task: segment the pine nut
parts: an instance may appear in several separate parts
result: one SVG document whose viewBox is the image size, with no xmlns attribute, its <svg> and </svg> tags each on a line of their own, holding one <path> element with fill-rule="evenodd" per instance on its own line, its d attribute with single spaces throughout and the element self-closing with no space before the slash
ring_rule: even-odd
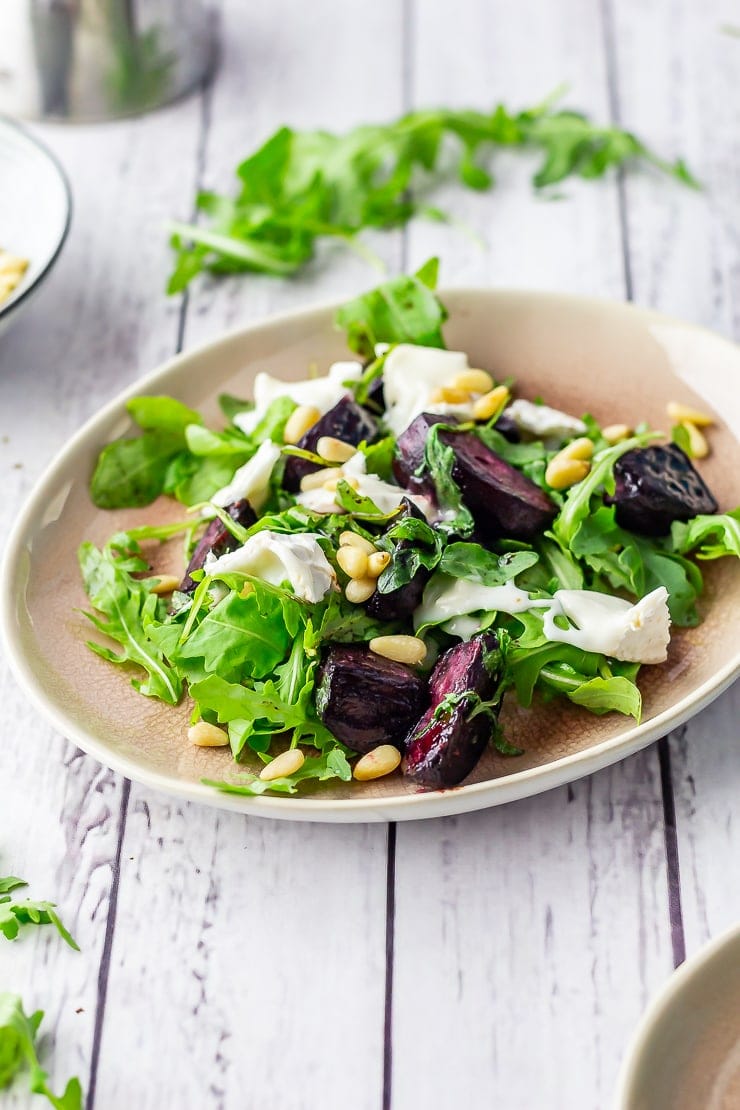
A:
<svg viewBox="0 0 740 1110">
<path fill-rule="evenodd" d="M 390 660 L 411 665 L 420 664 L 426 658 L 427 650 L 424 641 L 417 637 L 406 635 L 389 635 L 374 638 L 370 640 L 369 647 L 372 652 Z"/>
<path fill-rule="evenodd" d="M 388 552 L 378 551 L 369 556 L 367 562 L 367 575 L 372 578 L 378 578 L 385 568 L 389 565 L 391 557 Z"/>
<path fill-rule="evenodd" d="M 395 771 L 401 762 L 401 752 L 392 745 L 385 744 L 379 746 L 361 757 L 354 766 L 353 773 L 355 779 L 359 781 L 368 781 L 382 777 Z"/>
<path fill-rule="evenodd" d="M 470 390 L 460 388 L 450 385 L 441 386 L 440 392 L 442 402 L 450 404 L 464 404 L 470 402 Z"/>
<path fill-rule="evenodd" d="M 151 592 L 158 595 L 164 595 L 171 594 L 180 585 L 180 579 L 173 575 L 160 575 L 157 582 L 151 588 Z"/>
<path fill-rule="evenodd" d="M 375 546 L 367 539 L 352 531 L 345 531 L 340 534 L 339 538 L 341 546 L 346 546 L 355 547 L 364 552 L 369 556 L 376 552 Z"/>
<path fill-rule="evenodd" d="M 554 489 L 559 490 L 566 489 L 583 480 L 588 474 L 590 470 L 590 463 L 584 460 L 563 458 L 559 452 L 548 464 L 545 474 L 546 482 Z"/>
<path fill-rule="evenodd" d="M 229 745 L 229 737 L 225 730 L 209 723 L 204 721 L 199 721 L 188 729 L 188 738 L 193 745 L 201 747 L 223 747 Z"/>
<path fill-rule="evenodd" d="M 337 553 L 337 561 L 342 570 L 352 579 L 358 580 L 367 577 L 368 565 L 368 556 L 358 548 L 351 546 L 340 546 Z"/>
<path fill-rule="evenodd" d="M 359 489 L 359 479 L 351 475 L 347 476 L 341 471 L 337 472 L 335 469 L 333 476 L 322 483 L 322 488 L 330 492 L 336 492 L 339 482 L 343 481 L 352 488 L 356 490 Z"/>
<path fill-rule="evenodd" d="M 481 369 L 474 369 L 472 368 L 461 372 L 454 376 L 448 383 L 450 387 L 474 393 L 486 393 L 491 391 L 494 387 L 494 381 L 491 375 L 487 372 Z"/>
<path fill-rule="evenodd" d="M 337 469 L 334 467 L 327 467 L 305 475 L 301 480 L 300 486 L 301 492 L 306 492 L 317 489 L 323 488 L 325 482 L 337 476 Z"/>
<path fill-rule="evenodd" d="M 293 748 L 285 751 L 277 756 L 261 770 L 259 777 L 262 781 L 272 781 L 279 778 L 290 776 L 299 770 L 305 761 L 304 753 L 299 748 Z"/>
<path fill-rule="evenodd" d="M 690 453 L 692 457 L 701 459 L 706 458 L 709 454 L 709 445 L 704 435 L 695 424 L 687 420 L 683 420 L 680 425 L 687 431 L 689 441 Z"/>
<path fill-rule="evenodd" d="M 678 402 L 669 402 L 666 407 L 668 416 L 675 422 L 680 423 L 689 422 L 696 426 L 711 426 L 714 422 L 712 417 L 705 413 Z"/>
<path fill-rule="evenodd" d="M 473 418 L 477 421 L 482 421 L 491 419 L 497 412 L 507 404 L 510 398 L 510 393 L 507 387 L 503 386 L 498 386 L 493 389 L 476 400 L 473 406 Z"/>
<path fill-rule="evenodd" d="M 339 439 L 328 436 L 319 438 L 316 448 L 316 453 L 323 458 L 330 462 L 343 463 L 347 461 L 355 455 L 357 451 L 356 447 Z"/>
<path fill-rule="evenodd" d="M 284 442 L 290 444 L 297 444 L 300 440 L 315 424 L 321 416 L 319 409 L 313 406 L 299 405 L 291 414 L 286 423 L 283 436 Z"/>
<path fill-rule="evenodd" d="M 611 446 L 628 438 L 632 435 L 632 430 L 627 424 L 614 424 L 602 428 L 602 436 Z"/>
<path fill-rule="evenodd" d="M 579 437 L 563 447 L 559 454 L 562 458 L 585 460 L 589 460 L 593 456 L 594 446 L 592 440 L 587 437 Z"/>
<path fill-rule="evenodd" d="M 354 604 L 359 604 L 363 603 L 369 599 L 375 591 L 376 587 L 376 580 L 371 578 L 364 578 L 360 579 L 351 579 L 348 583 L 345 589 L 345 595 L 348 601 Z"/>
</svg>

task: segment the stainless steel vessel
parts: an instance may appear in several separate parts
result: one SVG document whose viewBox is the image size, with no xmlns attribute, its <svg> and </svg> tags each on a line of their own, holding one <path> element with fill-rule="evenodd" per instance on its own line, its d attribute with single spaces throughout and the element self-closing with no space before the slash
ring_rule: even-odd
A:
<svg viewBox="0 0 740 1110">
<path fill-rule="evenodd" d="M 50 118 L 85 121 L 107 119 L 144 112 L 185 94 L 208 75 L 215 56 L 213 14 L 203 0 L 0 0 L 0 113 L 28 118 Z"/>
</svg>

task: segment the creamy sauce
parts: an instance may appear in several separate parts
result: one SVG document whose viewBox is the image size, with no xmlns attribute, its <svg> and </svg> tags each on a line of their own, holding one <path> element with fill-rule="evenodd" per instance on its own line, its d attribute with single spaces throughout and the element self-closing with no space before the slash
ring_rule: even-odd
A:
<svg viewBox="0 0 740 1110">
<path fill-rule="evenodd" d="M 236 572 L 247 574 L 277 586 L 289 580 L 294 593 L 305 601 L 314 603 L 322 600 L 336 582 L 336 576 L 314 534 L 281 534 L 264 530 L 249 538 L 244 545 L 215 559 L 208 557 L 204 568 L 207 574 L 214 575 Z"/>
<path fill-rule="evenodd" d="M 250 433 L 263 417 L 272 402 L 281 397 L 288 397 L 297 404 L 315 407 L 323 415 L 336 405 L 348 392 L 345 382 L 358 380 L 362 374 L 362 364 L 354 361 L 335 362 L 330 368 L 327 375 L 293 382 L 280 380 L 264 372 L 256 374 L 254 385 L 254 396 L 255 408 L 248 412 L 236 414 L 234 424 L 246 433 Z"/>
<path fill-rule="evenodd" d="M 468 639 L 481 625 L 480 618 L 473 629 L 468 615 L 475 613 L 503 612 L 513 615 L 535 609 L 543 609 L 543 633 L 548 640 L 572 645 L 586 651 L 603 654 L 618 660 L 651 664 L 665 661 L 670 634 L 670 618 L 667 605 L 668 594 L 665 587 L 660 587 L 635 604 L 613 596 L 585 590 L 558 590 L 551 600 L 536 600 L 510 581 L 501 586 L 489 587 L 466 580 L 437 576 L 426 589 L 421 604 L 413 619 L 417 630 L 429 624 L 443 624 L 447 631 Z M 562 629 L 555 620 L 566 616 L 570 624 Z"/>
</svg>

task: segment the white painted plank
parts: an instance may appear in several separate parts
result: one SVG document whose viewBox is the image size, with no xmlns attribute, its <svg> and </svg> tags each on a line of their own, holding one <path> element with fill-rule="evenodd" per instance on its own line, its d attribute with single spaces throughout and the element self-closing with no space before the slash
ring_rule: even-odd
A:
<svg viewBox="0 0 740 1110">
<path fill-rule="evenodd" d="M 398 827 L 393 1010 L 393 1105 L 457 1106 L 586 1110 L 609 1104 L 621 1050 L 649 993 L 672 967 L 658 754 L 652 750 L 563 790 L 469 818 Z M 442 5 L 417 6 L 414 100 L 481 105 L 504 97 L 515 104 L 529 102 L 567 78 L 573 83 L 570 103 L 608 120 L 606 67 L 598 7 L 584 2 L 480 5 L 471 0 L 456 6 L 454 36 Z M 501 168 L 499 191 L 491 197 L 454 194 L 455 210 L 489 238 L 490 252 L 484 256 L 454 235 L 416 226 L 410 237 L 413 262 L 439 250 L 452 280 L 549 287 L 612 296 L 624 296 L 622 253 L 615 182 L 567 184 L 565 201 L 548 204 L 527 195 L 527 167 Z"/>
<path fill-rule="evenodd" d="M 182 807 L 134 784 L 124 842 L 123 867 L 97 1087 L 97 1105 L 117 1107 L 133 1096 L 138 1107 L 269 1106 L 272 1110 L 376 1108 L 382 1099 L 387 829 L 381 826 L 343 828 L 298 826 L 236 817 L 193 806 Z M 363 16 L 364 34 L 351 40 L 350 14 L 361 8 L 335 0 L 318 8 L 296 8 L 285 0 L 262 11 L 229 3 L 223 13 L 224 57 L 213 94 L 205 179 L 208 186 L 230 187 L 235 163 L 282 122 L 345 127 L 374 114 L 391 116 L 400 110 L 399 15 L 392 1 L 376 4 Z M 185 332 L 187 346 L 270 312 L 337 295 L 373 282 L 373 273 L 345 253 L 325 273 L 319 264 L 293 284 L 252 277 L 200 282 L 191 293 Z M 398 251 L 398 240 L 390 236 L 382 245 L 389 259 Z M 135 1057 L 141 1079 L 133 1078 L 127 1061 Z M 375 65 L 378 42 L 390 44 Z"/>
<path fill-rule="evenodd" d="M 654 180 L 630 180 L 627 186 L 628 220 L 635 299 L 740 339 L 738 204 L 740 199 L 740 103 L 734 93 L 740 50 L 738 39 L 723 32 L 723 27 L 737 23 L 737 5 L 721 0 L 696 5 L 687 0 L 648 6 L 632 0 L 621 0 L 615 7 L 617 77 L 621 112 L 628 126 L 639 122 L 652 141 L 668 141 L 673 151 L 683 153 L 705 187 L 701 193 L 660 189 Z M 671 743 L 686 946 L 689 953 L 740 917 L 740 892 L 737 881 L 737 861 L 740 856 L 740 826 L 736 820 L 738 711 L 740 692 L 737 686 L 678 732 Z"/>
<path fill-rule="evenodd" d="M 179 305 L 165 303 L 162 293 L 167 261 L 161 227 L 171 205 L 192 192 L 198 117 L 197 105 L 192 101 L 141 121 L 101 127 L 43 129 L 44 138 L 68 167 L 76 208 L 69 242 L 45 287 L 0 346 L 0 472 L 3 478 L 0 533 L 5 536 L 35 477 L 82 421 L 140 371 L 174 350 Z M 0 873 L 14 872 L 32 881 L 31 897 L 54 900 L 82 948 L 80 955 L 68 950 L 49 929 L 34 930 L 13 945 L 0 940 L 0 983 L 3 989 L 21 992 L 29 1009 L 46 1008 L 44 1059 L 56 1090 L 74 1073 L 88 1086 L 99 979 L 118 838 L 123 782 L 71 747 L 47 727 L 16 686 L 3 661 L 0 688 L 4 710 L 0 723 Z M 26 1107 L 29 1096 L 21 1083 L 2 1105 Z"/>
</svg>

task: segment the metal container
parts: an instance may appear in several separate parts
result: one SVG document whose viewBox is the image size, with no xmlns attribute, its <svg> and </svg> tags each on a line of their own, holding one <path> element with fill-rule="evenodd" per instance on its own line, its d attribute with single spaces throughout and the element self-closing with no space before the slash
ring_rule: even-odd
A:
<svg viewBox="0 0 740 1110">
<path fill-rule="evenodd" d="M 0 0 L 0 113 L 28 118 L 94 121 L 141 113 L 183 95 L 208 76 L 215 56 L 213 14 L 202 0 Z"/>
</svg>

